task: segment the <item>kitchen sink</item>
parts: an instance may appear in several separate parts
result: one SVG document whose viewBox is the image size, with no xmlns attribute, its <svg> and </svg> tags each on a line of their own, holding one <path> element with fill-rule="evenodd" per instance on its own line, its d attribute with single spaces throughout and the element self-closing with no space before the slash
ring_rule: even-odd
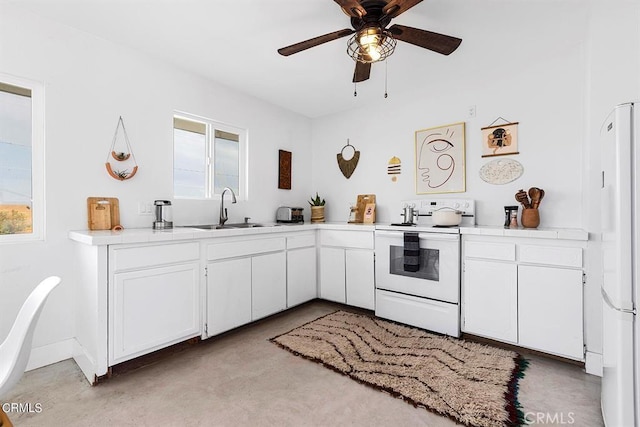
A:
<svg viewBox="0 0 640 427">
<path fill-rule="evenodd" d="M 231 223 L 222 225 L 218 224 L 193 225 L 185 226 L 191 228 L 195 228 L 207 230 L 222 229 L 231 229 L 248 228 L 267 227 L 276 226 L 279 224 L 272 224 L 250 223 Z"/>
</svg>

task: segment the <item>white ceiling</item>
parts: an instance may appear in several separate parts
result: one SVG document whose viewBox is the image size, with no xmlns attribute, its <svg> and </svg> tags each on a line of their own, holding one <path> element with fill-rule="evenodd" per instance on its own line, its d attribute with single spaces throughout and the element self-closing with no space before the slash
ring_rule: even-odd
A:
<svg viewBox="0 0 640 427">
<path fill-rule="evenodd" d="M 384 99 L 385 63 L 374 64 L 370 80 L 357 85 L 358 97 L 353 96 L 354 86 L 351 82 L 354 63 L 346 54 L 346 37 L 288 57 L 279 56 L 276 49 L 304 40 L 350 26 L 349 19 L 333 0 L 7 0 L 13 4 L 30 9 L 40 15 L 121 45 L 127 46 L 168 62 L 207 78 L 312 118 L 354 108 Z M 425 0 L 397 18 L 392 22 L 460 37 L 463 41 L 459 49 L 448 57 L 401 42 L 388 61 L 388 83 L 390 96 L 396 96 L 412 90 L 419 85 L 439 84 L 429 79 L 429 75 L 449 75 L 463 77 L 473 69 L 479 72 L 480 58 L 498 50 L 516 48 L 521 40 L 533 37 L 514 17 L 524 14 L 533 23 L 537 19 L 544 20 L 546 27 L 556 14 L 549 12 L 549 6 L 576 2 L 468 0 Z M 541 6 L 527 12 L 533 2 Z M 499 15 L 510 12 L 508 21 Z M 571 43 L 569 36 L 558 43 Z M 544 32 L 535 36 L 544 40 Z M 526 55 L 536 55 L 535 50 Z"/>
</svg>

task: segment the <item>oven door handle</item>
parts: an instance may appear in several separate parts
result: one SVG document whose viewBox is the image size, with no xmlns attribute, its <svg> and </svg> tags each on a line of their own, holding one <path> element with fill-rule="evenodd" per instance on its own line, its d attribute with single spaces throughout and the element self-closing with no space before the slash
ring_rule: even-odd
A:
<svg viewBox="0 0 640 427">
<path fill-rule="evenodd" d="M 455 234 L 439 233 L 419 232 L 419 238 L 422 239 L 434 240 L 447 241 L 459 241 L 459 234 Z M 375 237 L 398 238 L 402 238 L 405 232 L 399 231 L 375 230 Z"/>
</svg>

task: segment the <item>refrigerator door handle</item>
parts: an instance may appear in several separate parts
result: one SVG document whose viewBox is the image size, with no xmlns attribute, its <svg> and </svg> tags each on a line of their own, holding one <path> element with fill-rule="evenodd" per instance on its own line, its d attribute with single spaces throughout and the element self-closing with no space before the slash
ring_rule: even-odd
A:
<svg viewBox="0 0 640 427">
<path fill-rule="evenodd" d="M 629 313 L 634 315 L 636 314 L 636 310 L 635 308 L 630 310 L 628 309 L 622 309 L 615 306 L 611 301 L 605 290 L 601 287 L 601 292 L 603 299 L 608 306 L 612 309 L 622 313 Z"/>
</svg>

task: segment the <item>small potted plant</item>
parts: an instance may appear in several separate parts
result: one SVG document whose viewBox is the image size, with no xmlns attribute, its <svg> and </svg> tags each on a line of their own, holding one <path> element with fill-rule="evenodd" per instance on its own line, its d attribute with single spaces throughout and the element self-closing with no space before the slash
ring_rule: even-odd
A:
<svg viewBox="0 0 640 427">
<path fill-rule="evenodd" d="M 324 215 L 325 200 L 320 198 L 317 192 L 315 198 L 312 197 L 309 202 L 311 209 L 311 223 L 325 222 Z"/>
</svg>

